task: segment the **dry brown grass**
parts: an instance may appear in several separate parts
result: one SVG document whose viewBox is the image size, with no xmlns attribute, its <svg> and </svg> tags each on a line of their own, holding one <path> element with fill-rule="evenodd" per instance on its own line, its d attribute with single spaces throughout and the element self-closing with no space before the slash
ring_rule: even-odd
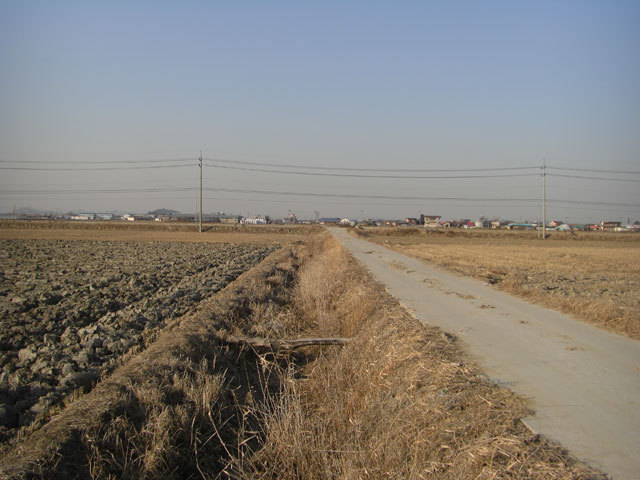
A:
<svg viewBox="0 0 640 480">
<path fill-rule="evenodd" d="M 239 332 L 250 336 L 261 327 L 254 323 L 261 319 L 274 323 L 288 316 L 291 288 L 300 260 L 297 253 L 301 246 L 293 246 L 274 253 L 259 266 L 244 274 L 195 313 L 176 320 L 144 352 L 134 356 L 86 395 L 77 394 L 62 411 L 48 412 L 10 443 L 3 446 L 0 455 L 0 478 L 160 478 L 164 479 L 209 476 L 214 477 L 227 469 L 232 455 L 259 440 L 254 432 L 256 422 L 244 406 L 252 397 L 261 402 L 263 396 L 277 393 L 280 389 L 278 371 L 256 353 L 246 348 L 229 346 L 223 340 L 227 335 Z"/>
<path fill-rule="evenodd" d="M 456 273 L 475 277 L 528 300 L 562 311 L 614 332 L 624 334 L 636 339 L 640 337 L 640 235 L 628 234 L 582 234 L 576 235 L 553 233 L 547 241 L 537 240 L 535 232 L 485 232 L 485 236 L 472 236 L 468 233 L 453 234 L 415 233 L 407 236 L 403 231 L 396 235 L 390 229 L 382 235 L 369 231 L 363 236 L 367 239 L 448 269 Z"/>
<path fill-rule="evenodd" d="M 469 478 L 594 479 L 603 477 L 571 458 L 564 450 L 529 432 L 519 419 L 529 412 L 524 401 L 507 390 L 490 383 L 474 365 L 466 362 L 453 339 L 415 320 L 356 264 L 335 239 L 327 235 L 273 253 L 265 262 L 239 278 L 196 313 L 175 321 L 147 350 L 134 357 L 87 395 L 81 395 L 43 426 L 34 426 L 0 454 L 0 478 L 225 478 L 244 479 Z M 343 347 L 309 347 L 293 354 L 261 353 L 224 342 L 229 335 L 284 337 L 315 335 L 350 336 L 353 342 Z"/>
<path fill-rule="evenodd" d="M 529 432 L 519 419 L 528 413 L 525 402 L 514 394 L 487 381 L 477 367 L 461 362 L 463 356 L 452 340 L 437 329 L 421 325 L 365 274 L 332 238 L 325 238 L 321 252 L 303 265 L 295 294 L 296 307 L 310 322 L 309 327 L 326 335 L 353 336 L 353 342 L 342 348 L 325 351 L 306 367 L 301 377 L 288 376 L 284 382 L 285 394 L 252 408 L 263 423 L 264 441 L 261 448 L 237 458 L 234 468 L 238 477 L 256 479 L 390 478 L 415 479 L 421 478 L 476 479 L 505 478 L 560 479 L 600 478 L 599 474 L 576 462 L 560 448 Z"/>
<path fill-rule="evenodd" d="M 274 243 L 285 244 L 289 242 L 301 241 L 311 234 L 317 233 L 319 227 L 302 225 L 288 226 L 240 226 L 213 224 L 204 224 L 202 233 L 198 232 L 195 224 L 142 222 L 137 223 L 115 222 L 94 222 L 34 221 L 0 221 L 0 239 L 36 239 L 59 240 L 94 240 L 117 241 L 155 241 L 225 243 Z"/>
</svg>

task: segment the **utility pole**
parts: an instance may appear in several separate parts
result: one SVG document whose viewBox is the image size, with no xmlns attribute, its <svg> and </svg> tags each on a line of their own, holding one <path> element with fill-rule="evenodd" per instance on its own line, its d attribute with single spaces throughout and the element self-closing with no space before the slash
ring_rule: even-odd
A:
<svg viewBox="0 0 640 480">
<path fill-rule="evenodd" d="M 543 182 L 543 220 L 542 237 L 544 241 L 546 238 L 546 182 L 546 160 L 544 164 L 543 162 L 542 172 Z"/>
<path fill-rule="evenodd" d="M 201 234 L 202 230 L 202 172 L 203 166 L 202 151 L 200 151 L 199 163 L 200 171 L 200 187 L 199 208 L 199 231 Z"/>
</svg>

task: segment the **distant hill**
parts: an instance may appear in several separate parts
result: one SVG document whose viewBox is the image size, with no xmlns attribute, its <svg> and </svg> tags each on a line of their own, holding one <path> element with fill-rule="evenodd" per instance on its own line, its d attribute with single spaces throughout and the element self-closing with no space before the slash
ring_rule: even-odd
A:
<svg viewBox="0 0 640 480">
<path fill-rule="evenodd" d="M 174 210 L 161 208 L 163 209 L 157 209 L 153 211 L 147 212 L 151 215 L 158 216 L 165 216 L 172 215 L 180 213 L 180 212 Z"/>
</svg>

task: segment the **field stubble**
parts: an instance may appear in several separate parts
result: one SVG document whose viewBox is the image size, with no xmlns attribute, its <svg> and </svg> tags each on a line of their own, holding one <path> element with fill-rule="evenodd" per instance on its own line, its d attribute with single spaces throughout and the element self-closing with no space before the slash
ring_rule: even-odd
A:
<svg viewBox="0 0 640 480">
<path fill-rule="evenodd" d="M 459 274 L 475 277 L 508 292 L 532 301 L 564 312 L 609 330 L 640 340 L 640 235 L 628 234 L 593 235 L 587 234 L 575 235 L 552 233 L 549 239 L 541 241 L 533 234 L 513 232 L 489 232 L 485 235 L 429 233 L 418 231 L 409 235 L 401 230 L 377 232 L 377 230 L 355 231 L 361 237 L 440 266 Z"/>
<path fill-rule="evenodd" d="M 156 243 L 43 240 L 0 240 L 0 368 L 0 403 L 4 409 L 0 422 L 0 440 L 8 438 L 18 427 L 28 425 L 41 413 L 78 388 L 87 389 L 126 352 L 138 350 L 151 342 L 170 321 L 183 315 L 263 259 L 275 247 L 263 245 L 210 245 L 189 243 Z"/>
<path fill-rule="evenodd" d="M 159 242 L 224 243 L 252 243 L 285 244 L 290 242 L 303 240 L 306 236 L 319 230 L 318 226 L 300 225 L 232 225 L 207 223 L 203 224 L 203 233 L 198 232 L 196 223 L 160 222 L 84 221 L 0 221 L 0 239 L 37 239 L 60 240 L 79 240 Z"/>
</svg>

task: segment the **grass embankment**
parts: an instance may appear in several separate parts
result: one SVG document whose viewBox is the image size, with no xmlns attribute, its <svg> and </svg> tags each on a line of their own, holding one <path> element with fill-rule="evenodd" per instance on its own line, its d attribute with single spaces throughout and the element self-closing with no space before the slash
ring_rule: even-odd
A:
<svg viewBox="0 0 640 480">
<path fill-rule="evenodd" d="M 59 411 L 45 412 L 28 428 L 21 431 L 0 453 L 0 478 L 178 478 L 201 477 L 201 471 L 212 477 L 223 471 L 229 462 L 230 451 L 236 451 L 238 441 L 253 442 L 243 432 L 253 424 L 244 407 L 253 395 L 261 402 L 260 395 L 279 391 L 279 381 L 274 368 L 272 376 L 265 367 L 264 359 L 249 349 L 230 344 L 225 340 L 230 333 L 256 334 L 254 327 L 265 329 L 268 322 L 286 317 L 290 301 L 290 293 L 300 261 L 298 255 L 303 248 L 294 246 L 274 252 L 259 266 L 246 273 L 194 313 L 178 319 L 165 329 L 145 351 L 131 358 L 84 396 L 80 392 Z"/>
<path fill-rule="evenodd" d="M 577 479 L 600 478 L 597 473 L 576 462 L 560 448 L 529 432 L 519 419 L 529 412 L 524 401 L 504 388 L 491 384 L 474 365 L 465 362 L 454 340 L 434 328 L 421 325 L 364 272 L 332 237 L 324 236 L 304 245 L 297 245 L 272 254 L 265 262 L 240 278 L 193 315 L 180 319 L 146 350 L 40 428 L 22 434 L 22 440 L 5 451 L 0 470 L 4 476 L 26 477 L 159 478 L 321 479 L 326 478 L 486 478 Z M 351 337 L 351 343 L 342 347 L 308 347 L 295 353 L 261 353 L 229 342 L 238 336 L 284 338 L 307 336 Z"/>
<path fill-rule="evenodd" d="M 367 229 L 354 231 L 358 236 L 424 260 L 463 275 L 472 276 L 492 284 L 501 289 L 536 303 L 573 315 L 578 318 L 611 331 L 640 339 L 640 274 L 637 267 L 640 262 L 640 235 L 631 233 L 586 232 L 576 233 L 551 232 L 547 241 L 538 240 L 536 232 L 500 231 L 456 231 L 452 230 L 428 231 L 413 229 Z"/>
</svg>

